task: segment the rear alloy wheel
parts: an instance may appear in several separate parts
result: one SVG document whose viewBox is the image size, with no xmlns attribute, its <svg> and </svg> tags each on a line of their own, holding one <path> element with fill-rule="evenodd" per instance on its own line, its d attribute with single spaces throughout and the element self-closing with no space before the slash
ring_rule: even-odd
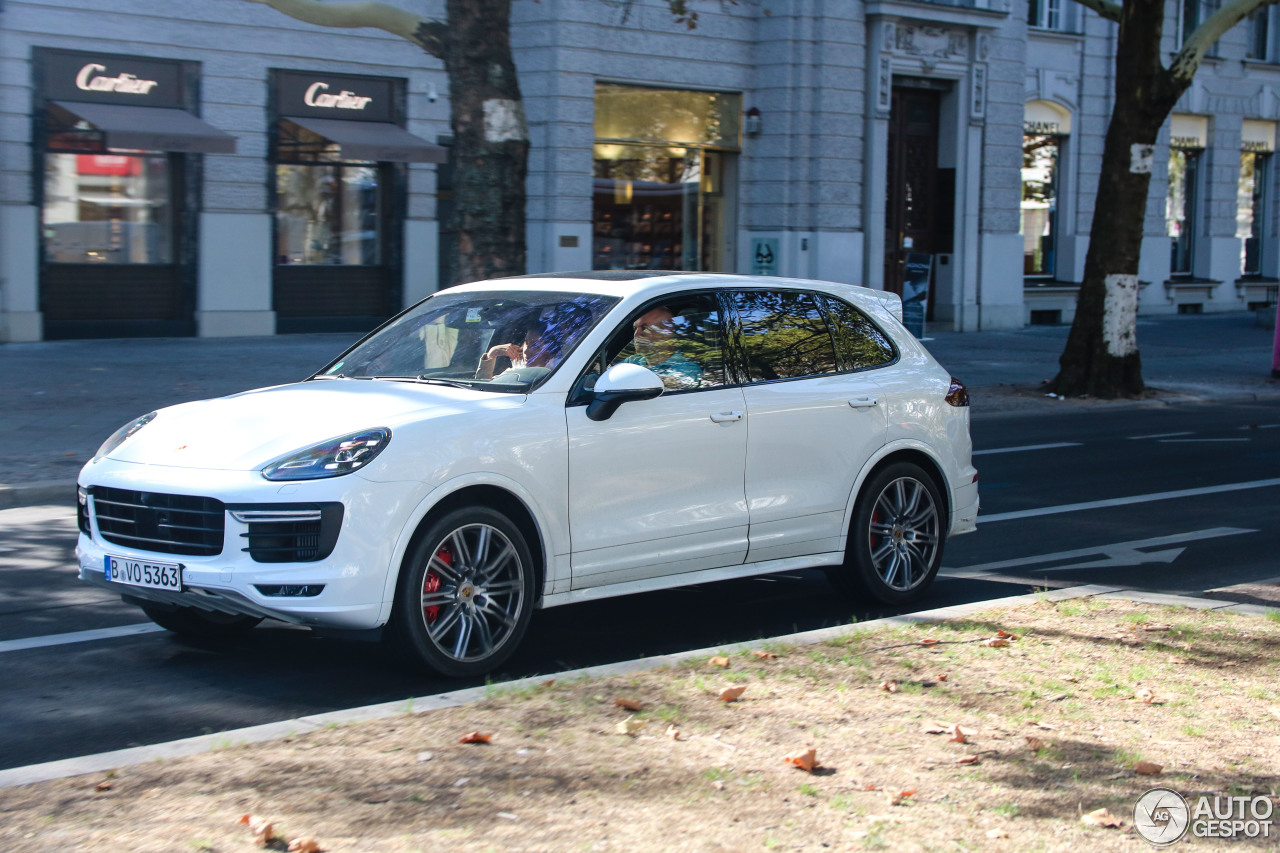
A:
<svg viewBox="0 0 1280 853">
<path fill-rule="evenodd" d="M 261 617 L 228 614 L 201 610 L 190 607 L 166 607 L 158 605 L 144 604 L 142 608 L 145 614 L 154 622 L 167 630 L 179 635 L 193 638 L 210 639 L 232 637 L 252 629 L 262 621 Z"/>
<path fill-rule="evenodd" d="M 855 596 L 867 596 L 881 603 L 897 605 L 911 602 L 921 597 L 936 575 L 941 561 L 945 536 L 944 505 L 934 480 L 914 463 L 902 462 L 886 467 L 871 478 L 865 486 L 854 517 L 844 565 L 828 572 L 833 584 L 843 592 Z"/>
<path fill-rule="evenodd" d="M 398 590 L 393 635 L 405 653 L 442 674 L 461 678 L 491 672 L 511 656 L 527 629 L 532 610 L 534 591 L 533 562 L 523 534 L 505 515 L 485 507 L 467 507 L 450 512 L 432 524 L 406 558 Z"/>
</svg>

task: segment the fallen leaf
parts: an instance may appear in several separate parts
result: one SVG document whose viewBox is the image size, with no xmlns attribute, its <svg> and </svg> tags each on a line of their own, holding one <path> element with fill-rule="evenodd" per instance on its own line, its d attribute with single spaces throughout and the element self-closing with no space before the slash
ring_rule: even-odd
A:
<svg viewBox="0 0 1280 853">
<path fill-rule="evenodd" d="M 621 721 L 616 725 L 615 730 L 618 734 L 630 735 L 634 734 L 645 727 L 646 721 L 641 720 L 631 717 Z"/>
<path fill-rule="evenodd" d="M 1144 761 L 1139 761 L 1135 766 L 1134 770 L 1139 775 L 1145 775 L 1152 776 L 1161 774 L 1163 770 L 1163 766 L 1155 763 Z"/>
<path fill-rule="evenodd" d="M 296 838 L 290 842 L 287 849 L 291 853 L 320 853 L 323 849 L 315 838 L 307 836 Z"/>
<path fill-rule="evenodd" d="M 918 792 L 914 789 L 909 790 L 902 790 L 891 796 L 890 800 L 890 804 L 896 806 L 901 805 L 909 798 Z"/>
<path fill-rule="evenodd" d="M 1185 664 L 1189 662 L 1189 659 L 1184 657 L 1178 656 L 1170 656 L 1169 662 L 1175 664 Z"/>
<path fill-rule="evenodd" d="M 934 638 L 925 638 L 919 642 L 923 646 L 937 645 L 940 641 Z"/>
<path fill-rule="evenodd" d="M 962 757 L 955 762 L 960 765 L 975 765 L 980 763 L 980 757 L 976 755 Z"/>
<path fill-rule="evenodd" d="M 922 724 L 921 732 L 928 734 L 941 734 L 946 733 L 952 730 L 952 726 L 946 723 L 935 722 Z"/>
<path fill-rule="evenodd" d="M 943 682 L 948 681 L 948 674 L 944 673 L 940 673 L 935 676 L 938 681 Z"/>
<path fill-rule="evenodd" d="M 952 736 L 948 742 L 965 744 L 969 742 L 965 732 L 959 725 L 954 725 L 952 732 Z"/>
<path fill-rule="evenodd" d="M 1010 633 L 1003 630 L 999 630 L 995 633 L 997 638 L 1013 640 L 1017 639 L 1016 635 Z"/>
<path fill-rule="evenodd" d="M 1046 743 L 1041 739 L 1034 736 L 1026 736 L 1025 738 L 1028 748 L 1035 752 L 1038 752 L 1046 748 Z"/>
<path fill-rule="evenodd" d="M 1151 704 L 1155 698 L 1153 691 L 1147 688 L 1141 688 L 1136 693 L 1136 697 L 1146 704 Z"/>
<path fill-rule="evenodd" d="M 669 725 L 666 731 L 666 736 L 676 741 L 681 740 L 681 730 L 674 725 Z"/>
<path fill-rule="evenodd" d="M 540 683 L 540 687 L 549 688 L 555 684 L 555 679 L 551 679 Z"/>
<path fill-rule="evenodd" d="M 725 702 L 732 702 L 738 699 L 746 690 L 746 686 L 733 686 L 722 691 L 719 698 Z"/>
<path fill-rule="evenodd" d="M 1009 644 L 1009 640 L 1002 638 L 990 638 L 980 643 L 984 646 L 997 648 L 1002 647 L 1007 647 Z"/>
<path fill-rule="evenodd" d="M 722 656 L 715 656 L 710 659 L 709 665 L 724 668 L 729 667 L 730 662 L 728 657 Z"/>
<path fill-rule="evenodd" d="M 1009 838 L 1010 836 L 1008 831 L 996 829 L 993 829 L 988 831 L 986 835 L 990 839 L 998 839 Z"/>
<path fill-rule="evenodd" d="M 1237 661 L 1224 661 L 1220 663 L 1220 666 L 1225 667 L 1235 667 L 1241 664 Z"/>
<path fill-rule="evenodd" d="M 508 812 L 498 812 L 495 816 L 501 819 L 515 821 L 513 820 L 518 820 L 518 815 Z"/>
<path fill-rule="evenodd" d="M 864 784 L 862 787 L 857 789 L 863 791 L 873 791 L 877 790 L 877 786 L 873 784 Z"/>
<path fill-rule="evenodd" d="M 1146 632 L 1159 632 L 1171 630 L 1173 626 L 1165 624 L 1154 624 L 1150 625 L 1143 625 L 1140 629 Z"/>
<path fill-rule="evenodd" d="M 712 782 L 713 789 L 718 790 L 724 790 L 725 784 L 722 780 L 716 780 Z"/>
<path fill-rule="evenodd" d="M 784 759 L 785 763 L 791 764 L 807 772 L 812 772 L 818 765 L 816 758 L 816 748 L 810 748 L 794 753 Z"/>
<path fill-rule="evenodd" d="M 630 711 L 638 711 L 642 710 L 643 706 L 639 700 L 630 698 L 615 698 L 615 706 L 623 708 Z"/>
<path fill-rule="evenodd" d="M 898 690 L 898 684 L 894 681 L 884 681 L 880 686 L 881 690 L 891 693 L 896 693 Z"/>
<path fill-rule="evenodd" d="M 107 791 L 111 790 L 112 784 L 108 781 L 103 781 L 94 786 L 94 790 L 100 792 Z"/>
<path fill-rule="evenodd" d="M 1034 721 L 1032 724 L 1038 728 L 1044 730 L 1051 731 L 1055 730 L 1053 726 L 1044 723 L 1039 721 Z"/>
<path fill-rule="evenodd" d="M 418 752 L 417 761 L 421 763 L 433 760 L 434 754 L 428 751 Z"/>
<path fill-rule="evenodd" d="M 761 650 L 755 650 L 751 653 L 758 659 L 775 659 L 779 657 L 779 654 Z"/>
<path fill-rule="evenodd" d="M 248 826 L 254 837 L 254 843 L 258 846 L 264 847 L 268 845 L 274 836 L 274 829 L 273 824 L 269 819 L 246 814 L 241 816 L 238 822 Z"/>
<path fill-rule="evenodd" d="M 1110 828 L 1118 828 L 1124 826 L 1124 821 L 1113 815 L 1105 808 L 1101 808 L 1081 816 L 1081 821 L 1089 825 Z"/>
<path fill-rule="evenodd" d="M 478 731 L 473 731 L 462 736 L 459 740 L 460 743 L 467 744 L 488 744 L 493 737 L 493 733 L 482 733 Z"/>
</svg>

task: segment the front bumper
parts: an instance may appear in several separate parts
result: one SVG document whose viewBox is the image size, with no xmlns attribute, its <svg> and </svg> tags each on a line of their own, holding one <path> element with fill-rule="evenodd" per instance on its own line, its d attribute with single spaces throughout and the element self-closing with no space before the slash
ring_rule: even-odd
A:
<svg viewBox="0 0 1280 853">
<path fill-rule="evenodd" d="M 381 626 L 391 593 L 396 544 L 415 504 L 416 483 L 374 483 L 353 475 L 325 480 L 284 484 L 268 482 L 255 472 L 210 471 L 146 466 L 105 460 L 82 472 L 80 486 L 89 489 L 89 533 L 81 531 L 76 549 L 80 579 L 133 600 L 221 613 L 271 618 L 309 627 L 366 630 Z M 139 549 L 105 540 L 98 524 L 91 487 L 106 487 L 152 493 L 209 497 L 228 505 L 249 504 L 259 507 L 275 504 L 341 503 L 345 511 L 332 552 L 323 559 L 306 562 L 257 562 L 245 549 L 249 525 L 225 511 L 222 551 L 214 556 L 192 556 Z M 103 564 L 108 556 L 182 565 L 182 593 L 135 586 L 107 580 Z M 269 594 L 301 587 L 324 587 L 317 595 Z"/>
</svg>

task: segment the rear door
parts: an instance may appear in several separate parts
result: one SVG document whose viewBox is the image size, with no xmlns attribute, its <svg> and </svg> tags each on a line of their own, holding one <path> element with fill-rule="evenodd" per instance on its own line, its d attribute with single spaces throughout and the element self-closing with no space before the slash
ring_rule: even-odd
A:
<svg viewBox="0 0 1280 853">
<path fill-rule="evenodd" d="M 849 368 L 856 360 L 856 347 L 850 347 L 849 320 L 828 313 L 826 297 L 799 290 L 741 289 L 727 294 L 737 321 L 736 351 L 750 425 L 747 441 L 746 491 L 750 523 L 748 562 L 840 551 L 845 510 L 857 472 L 886 439 L 886 417 L 874 371 Z"/>
</svg>

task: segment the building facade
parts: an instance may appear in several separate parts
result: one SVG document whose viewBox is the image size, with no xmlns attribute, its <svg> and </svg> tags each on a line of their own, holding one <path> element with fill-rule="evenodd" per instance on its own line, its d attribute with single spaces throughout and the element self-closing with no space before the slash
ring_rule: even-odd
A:
<svg viewBox="0 0 1280 853">
<path fill-rule="evenodd" d="M 673 20 L 664 0 L 543 0 L 514 3 L 513 38 L 532 144 L 527 209 L 530 272 L 599 268 L 698 269 L 810 277 L 926 295 L 929 320 L 959 331 L 1070 321 L 1082 275 L 1113 82 L 1114 26 L 1070 0 L 876 0 L 701 4 L 695 31 Z M 106 10 L 85 0 L 5 0 L 0 7 L 0 341 L 131 335 L 240 335 L 367 328 L 439 287 L 440 213 L 449 204 L 448 83 L 441 63 L 405 41 L 375 30 L 332 30 L 304 25 L 266 7 L 241 1 L 124 0 Z M 1141 273 L 1140 312 L 1159 313 L 1239 310 L 1273 301 L 1280 262 L 1277 246 L 1275 124 L 1280 118 L 1280 23 L 1269 9 L 1232 30 L 1217 46 L 1166 127 L 1155 156 Z M 1170 3 L 1166 39 L 1170 53 L 1213 1 Z M 443 15 L 443 3 L 429 2 L 413 11 Z"/>
</svg>

